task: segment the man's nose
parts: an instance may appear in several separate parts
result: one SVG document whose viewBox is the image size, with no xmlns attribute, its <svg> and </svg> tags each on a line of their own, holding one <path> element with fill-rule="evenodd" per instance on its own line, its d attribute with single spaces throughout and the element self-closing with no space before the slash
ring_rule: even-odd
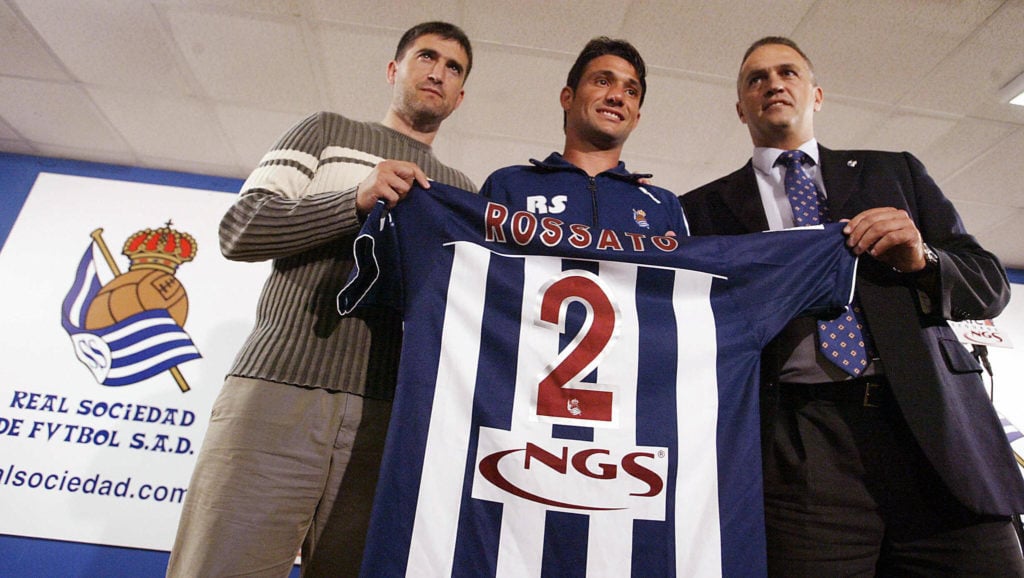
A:
<svg viewBox="0 0 1024 578">
<path fill-rule="evenodd" d="M 769 76 L 768 88 L 767 91 L 769 95 L 772 95 L 784 91 L 783 85 L 782 78 L 775 74 Z"/>
<path fill-rule="evenodd" d="M 444 77 L 443 75 L 444 71 L 444 64 L 439 60 L 434 63 L 432 68 L 428 74 L 428 79 L 435 83 L 441 83 Z"/>
</svg>

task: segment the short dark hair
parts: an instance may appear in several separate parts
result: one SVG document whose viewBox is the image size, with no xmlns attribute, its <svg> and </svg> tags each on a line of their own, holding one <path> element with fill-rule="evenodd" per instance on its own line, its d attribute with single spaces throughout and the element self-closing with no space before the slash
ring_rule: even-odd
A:
<svg viewBox="0 0 1024 578">
<path fill-rule="evenodd" d="M 591 39 L 582 50 L 568 74 L 566 85 L 575 91 L 577 89 L 583 73 L 586 67 L 592 60 L 605 55 L 612 55 L 622 58 L 632 65 L 638 77 L 641 88 L 639 105 L 642 106 L 647 91 L 645 62 L 635 47 L 627 41 L 619 39 L 612 39 L 606 36 L 602 36 Z"/>
<path fill-rule="evenodd" d="M 768 36 L 760 39 L 751 44 L 746 51 L 741 62 L 740 71 L 742 72 L 743 65 L 752 53 L 757 49 L 766 45 L 781 45 L 789 47 L 799 54 L 804 60 L 811 73 L 811 80 L 816 86 L 815 74 L 813 65 L 810 59 L 798 45 L 796 42 L 786 37 L 778 36 Z M 738 77 L 738 83 L 742 81 Z"/>
<path fill-rule="evenodd" d="M 468 76 L 472 67 L 473 58 L 471 44 L 465 32 L 456 25 L 441 21 L 431 21 L 418 24 L 407 30 L 400 39 L 395 54 L 395 60 L 400 61 L 409 47 L 420 37 L 429 34 L 435 35 L 447 40 L 453 40 L 459 43 L 466 53 L 468 59 L 465 72 L 464 81 Z"/>
</svg>

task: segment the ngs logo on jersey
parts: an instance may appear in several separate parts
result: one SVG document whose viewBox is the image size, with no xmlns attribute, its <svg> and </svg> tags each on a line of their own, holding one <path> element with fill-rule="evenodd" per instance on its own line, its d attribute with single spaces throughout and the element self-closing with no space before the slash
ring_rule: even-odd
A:
<svg viewBox="0 0 1024 578">
<path fill-rule="evenodd" d="M 610 445 L 574 440 L 550 438 L 532 441 L 514 432 L 481 427 L 472 494 L 473 498 L 503 503 L 506 507 L 545 508 L 576 513 L 629 512 L 632 519 L 665 520 L 667 475 L 670 464 L 667 448 Z"/>
</svg>

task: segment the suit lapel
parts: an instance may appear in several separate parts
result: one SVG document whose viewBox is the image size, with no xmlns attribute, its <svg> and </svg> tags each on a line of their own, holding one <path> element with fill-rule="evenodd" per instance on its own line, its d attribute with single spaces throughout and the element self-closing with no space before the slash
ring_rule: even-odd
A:
<svg viewBox="0 0 1024 578">
<path fill-rule="evenodd" d="M 856 192 L 856 185 L 862 166 L 856 159 L 851 158 L 848 152 L 836 152 L 819 145 L 819 158 L 821 174 L 825 187 L 831 217 L 835 220 L 855 216 L 851 214 L 846 214 L 847 203 Z"/>
<path fill-rule="evenodd" d="M 728 186 L 723 192 L 723 200 L 738 219 L 747 232 L 759 232 L 768 230 L 768 226 L 751 160 L 746 165 L 734 174 L 734 178 L 729 179 Z"/>
<path fill-rule="evenodd" d="M 821 174 L 827 193 L 830 213 L 834 219 L 853 217 L 858 211 L 846 215 L 849 201 L 858 193 L 856 188 L 863 165 L 847 151 L 834 151 L 819 145 L 819 158 Z M 723 202 L 737 218 L 741 225 L 749 232 L 768 231 L 768 224 L 760 196 L 752 162 L 749 159 L 746 165 L 728 177 L 726 186 L 721 193 Z"/>
</svg>

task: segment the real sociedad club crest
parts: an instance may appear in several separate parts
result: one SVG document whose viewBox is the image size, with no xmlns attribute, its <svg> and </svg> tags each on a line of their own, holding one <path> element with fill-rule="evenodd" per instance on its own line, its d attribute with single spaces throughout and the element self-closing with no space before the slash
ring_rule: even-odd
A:
<svg viewBox="0 0 1024 578">
<path fill-rule="evenodd" d="M 642 228 L 650 228 L 647 218 L 646 212 L 642 209 L 633 209 L 632 212 L 634 221 Z"/>
<path fill-rule="evenodd" d="M 145 229 L 134 234 L 125 242 L 122 253 L 131 259 L 129 270 L 123 275 L 102 238 L 102 228 L 93 232 L 91 242 L 79 264 L 73 284 L 62 304 L 62 325 L 71 338 L 78 359 L 91 370 L 98 383 L 108 386 L 122 386 L 139 382 L 168 370 L 184 393 L 190 388 L 176 366 L 201 356 L 183 327 L 188 314 L 188 299 L 185 289 L 174 275 L 179 265 L 195 259 L 196 243 L 190 235 L 171 229 L 171 222 L 157 230 Z"/>
</svg>

